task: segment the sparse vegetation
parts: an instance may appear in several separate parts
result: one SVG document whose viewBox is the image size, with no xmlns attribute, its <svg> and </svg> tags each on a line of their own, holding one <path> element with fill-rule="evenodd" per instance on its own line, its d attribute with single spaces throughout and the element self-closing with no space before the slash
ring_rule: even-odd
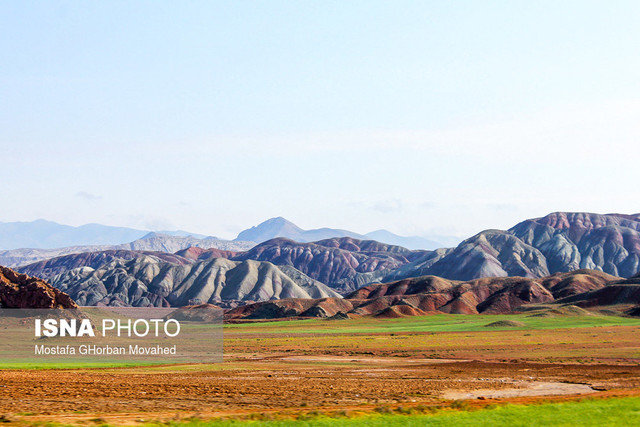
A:
<svg viewBox="0 0 640 427">
<path fill-rule="evenodd" d="M 590 399 L 570 402 L 523 405 L 493 405 L 478 409 L 465 404 L 453 405 L 451 410 L 441 409 L 434 413 L 414 408 L 410 412 L 401 407 L 397 408 L 382 407 L 373 414 L 364 415 L 360 413 L 352 417 L 338 416 L 318 412 L 299 416 L 295 419 L 250 420 L 246 419 L 235 419 L 170 423 L 179 426 L 210 426 L 214 427 L 239 426 L 291 427 L 304 426 L 458 426 L 544 426 L 548 425 L 563 426 L 579 425 L 584 426 L 624 426 L 640 424 L 640 398 Z"/>
</svg>

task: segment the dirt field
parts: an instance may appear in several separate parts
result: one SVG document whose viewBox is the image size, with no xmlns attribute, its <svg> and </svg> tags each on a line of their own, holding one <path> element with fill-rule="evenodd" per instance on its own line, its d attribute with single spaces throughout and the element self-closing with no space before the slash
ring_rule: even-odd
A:
<svg viewBox="0 0 640 427">
<path fill-rule="evenodd" d="M 223 364 L 71 370 L 0 370 L 0 412 L 9 420 L 24 422 L 51 420 L 73 423 L 98 419 L 117 424 L 156 420 L 241 416 L 254 413 L 286 414 L 313 411 L 353 410 L 370 411 L 382 406 L 449 405 L 452 399 L 470 399 L 474 405 L 509 401 L 528 402 L 540 399 L 570 399 L 580 396 L 640 395 L 639 327 L 626 325 L 588 326 L 581 328 L 454 331 L 436 333 L 425 331 L 380 333 L 376 328 L 389 323 L 373 324 L 371 331 L 320 334 L 295 332 L 298 325 L 281 322 L 276 325 L 244 325 L 228 328 L 225 334 L 225 360 Z M 333 324 L 317 323 L 318 330 Z M 350 324 L 361 329 L 366 322 Z"/>
</svg>

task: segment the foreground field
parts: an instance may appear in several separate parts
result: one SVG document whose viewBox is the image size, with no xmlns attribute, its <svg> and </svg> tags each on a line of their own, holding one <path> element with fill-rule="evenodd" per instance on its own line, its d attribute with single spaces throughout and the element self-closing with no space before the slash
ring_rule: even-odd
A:
<svg viewBox="0 0 640 427">
<path fill-rule="evenodd" d="M 530 404 L 551 399 L 569 402 L 576 399 L 640 396 L 640 344 L 637 340 L 640 324 L 638 319 L 595 316 L 532 317 L 526 316 L 469 316 L 443 315 L 416 318 L 289 321 L 227 325 L 225 329 L 225 363 L 206 365 L 152 366 L 68 369 L 5 369 L 0 371 L 0 412 L 6 420 L 27 423 L 54 421 L 66 423 L 107 422 L 115 424 L 229 418 L 245 421 L 251 418 L 291 419 L 313 417 L 313 423 L 321 422 L 323 415 L 343 417 L 347 414 L 377 414 L 372 418 L 357 419 L 368 423 L 397 422 L 406 425 L 407 419 L 386 419 L 380 412 L 412 412 L 416 422 L 422 423 L 422 415 L 445 426 L 455 416 L 470 417 L 465 423 L 482 422 L 475 419 L 485 412 L 492 423 L 514 411 L 542 410 L 542 406 L 504 408 L 465 413 L 421 414 L 439 408 L 477 408 L 506 403 Z M 574 404 L 589 411 L 588 404 L 603 418 L 608 411 L 620 411 L 616 400 L 588 401 L 550 407 L 547 411 L 573 411 Z M 638 412 L 638 401 L 630 398 L 619 402 Z"/>
</svg>

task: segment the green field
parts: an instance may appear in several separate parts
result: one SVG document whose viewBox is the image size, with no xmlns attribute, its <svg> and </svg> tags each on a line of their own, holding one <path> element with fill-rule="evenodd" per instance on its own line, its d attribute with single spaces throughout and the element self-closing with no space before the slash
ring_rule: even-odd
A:
<svg viewBox="0 0 640 427">
<path fill-rule="evenodd" d="M 530 314 L 502 315 L 472 315 L 441 314 L 425 316 L 390 319 L 362 318 L 356 319 L 334 320 L 314 319 L 268 322 L 231 324 L 224 325 L 225 332 L 278 334 L 287 333 L 333 334 L 425 332 L 471 332 L 493 330 L 527 330 L 554 329 L 603 326 L 640 326 L 640 319 L 615 316 L 592 315 L 558 316 L 541 317 Z M 493 327 L 489 328 L 485 325 L 502 320 L 516 321 L 526 325 L 519 327 Z"/>
<path fill-rule="evenodd" d="M 245 425 L 250 426 L 281 427 L 310 426 L 461 426 L 602 426 L 624 426 L 640 424 L 640 397 L 593 400 L 585 400 L 572 402 L 525 405 L 504 405 L 475 410 L 440 410 L 431 414 L 422 413 L 404 414 L 380 414 L 351 417 L 347 414 L 330 418 L 320 416 L 313 418 L 290 420 L 227 420 L 203 422 L 195 421 L 187 423 L 187 425 L 220 427 Z M 412 412 L 408 409 L 401 409 L 394 412 Z"/>
<path fill-rule="evenodd" d="M 394 319 L 363 318 L 340 320 L 313 319 L 229 324 L 224 325 L 224 340 L 225 352 L 286 351 L 291 348 L 307 351 L 340 350 L 360 352 L 377 351 L 404 353 L 399 355 L 419 354 L 426 352 L 433 357 L 470 357 L 478 347 L 485 348 L 485 353 L 497 357 L 506 356 L 504 344 L 507 338 L 511 348 L 508 352 L 515 357 L 541 360 L 555 356 L 589 358 L 597 346 L 599 355 L 610 357 L 640 357 L 633 344 L 640 329 L 640 319 L 616 316 L 592 315 L 537 316 L 530 314 L 504 315 L 461 315 L 442 314 Z M 157 364 L 152 362 L 117 360 L 89 360 L 49 362 L 26 359 L 22 361 L 4 360 L 0 357 L 0 369 L 50 369 L 141 366 Z M 506 320 L 518 322 L 523 326 L 486 326 L 492 323 Z M 612 333 L 611 328 L 615 328 L 616 341 L 627 344 L 615 347 L 609 345 Z M 569 329 L 576 331 L 568 335 L 565 331 Z"/>
</svg>

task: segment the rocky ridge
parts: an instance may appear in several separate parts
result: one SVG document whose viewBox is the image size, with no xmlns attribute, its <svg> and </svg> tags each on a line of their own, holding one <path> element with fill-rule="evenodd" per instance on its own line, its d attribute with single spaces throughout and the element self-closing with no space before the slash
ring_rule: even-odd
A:
<svg viewBox="0 0 640 427">
<path fill-rule="evenodd" d="M 48 309 L 71 308 L 77 308 L 76 303 L 66 294 L 53 287 L 41 279 L 31 277 L 25 274 L 18 273 L 6 267 L 0 266 L 0 307 L 5 308 L 44 308 Z"/>
</svg>

